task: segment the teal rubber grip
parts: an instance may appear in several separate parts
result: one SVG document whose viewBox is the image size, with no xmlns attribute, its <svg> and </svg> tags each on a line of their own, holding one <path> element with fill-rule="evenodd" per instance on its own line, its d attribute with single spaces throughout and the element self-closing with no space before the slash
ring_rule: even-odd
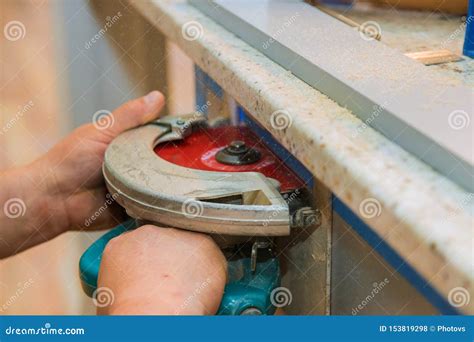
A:
<svg viewBox="0 0 474 342">
<path fill-rule="evenodd" d="M 228 261 L 228 282 L 224 290 L 224 294 L 217 315 L 240 315 L 250 308 L 256 310 L 265 315 L 270 315 L 274 313 L 275 309 L 270 298 L 272 290 L 279 286 L 280 282 L 280 272 L 278 260 L 275 258 L 270 258 L 262 262 L 257 262 L 255 273 L 251 271 L 250 258 L 242 258 L 240 259 Z M 102 236 L 89 247 L 82 256 L 79 263 L 79 270 L 82 288 L 85 293 L 90 297 L 94 297 L 94 292 L 97 288 L 97 282 L 102 256 L 106 246 L 109 241 L 127 231 L 137 228 L 136 220 L 130 219 L 116 227 Z"/>
<path fill-rule="evenodd" d="M 272 258 L 262 262 L 257 262 L 257 266 L 254 273 L 251 269 L 251 262 L 250 257 L 233 261 L 228 261 L 228 275 L 229 281 L 225 288 L 223 297 L 218 311 L 218 315 L 239 315 L 249 309 L 257 309 L 261 314 L 268 315 L 274 314 L 276 308 L 272 303 L 271 296 L 272 290 L 280 286 L 280 272 L 278 259 Z"/>
</svg>

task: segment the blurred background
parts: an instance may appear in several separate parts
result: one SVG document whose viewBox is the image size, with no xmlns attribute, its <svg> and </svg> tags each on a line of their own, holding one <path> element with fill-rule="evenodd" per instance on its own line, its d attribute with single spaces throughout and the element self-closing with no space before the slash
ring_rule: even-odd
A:
<svg viewBox="0 0 474 342">
<path fill-rule="evenodd" d="M 94 113 L 100 110 L 112 110 L 123 102 L 158 88 L 168 98 L 165 113 L 180 113 L 192 111 L 195 106 L 195 75 L 193 63 L 174 45 L 170 43 L 138 14 L 126 0 L 1 0 L 0 93 L 0 125 L 9 131 L 0 131 L 0 169 L 28 163 L 47 151 L 50 147 L 80 124 L 90 122 Z M 78 275 L 78 261 L 81 254 L 99 235 L 92 233 L 68 233 L 52 241 L 0 262 L 0 314 L 95 314 L 95 309 L 91 300 L 82 293 Z M 446 32 L 453 32 L 462 24 L 461 14 L 466 13 L 467 1 L 408 0 L 374 1 L 379 4 L 397 5 L 403 8 L 415 9 L 430 8 L 429 15 L 413 14 L 413 22 L 404 22 L 407 46 L 397 46 L 397 34 L 391 34 L 391 28 L 397 25 L 394 15 L 387 14 L 376 19 L 384 25 L 384 43 L 408 50 L 416 46 L 422 49 L 427 33 L 422 32 L 422 27 L 427 21 L 444 18 L 438 27 L 440 36 Z M 441 46 L 461 55 L 463 33 L 448 41 L 438 41 Z M 369 20 L 371 14 L 353 14 L 360 21 Z M 446 72 L 457 72 L 450 66 Z"/>
<path fill-rule="evenodd" d="M 2 35 L 0 61 L 0 125 L 8 130 L 0 133 L 0 169 L 28 163 L 43 153 L 78 125 L 91 122 L 92 115 L 99 110 L 112 110 L 129 99 L 141 96 L 154 89 L 160 89 L 167 97 L 167 112 L 190 112 L 194 106 L 194 71 L 192 62 L 173 45 L 166 43 L 162 35 L 141 18 L 126 1 L 46 0 L 2 0 L 0 4 Z M 100 233 L 68 233 L 52 241 L 0 262 L 0 314 L 92 314 L 96 311 L 90 299 L 82 293 L 78 277 L 78 260 L 84 249 L 94 241 Z"/>
</svg>

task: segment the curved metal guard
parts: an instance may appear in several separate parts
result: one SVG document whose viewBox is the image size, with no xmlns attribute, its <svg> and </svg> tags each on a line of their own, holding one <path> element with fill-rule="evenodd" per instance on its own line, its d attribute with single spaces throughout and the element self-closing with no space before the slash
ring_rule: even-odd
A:
<svg viewBox="0 0 474 342">
<path fill-rule="evenodd" d="M 270 179 L 259 173 L 253 172 L 216 172 L 191 169 L 173 164 L 161 158 L 154 153 L 154 147 L 162 142 L 180 139 L 191 133 L 194 125 L 201 124 L 206 120 L 197 114 L 181 117 L 166 117 L 144 126 L 127 131 L 119 135 L 107 148 L 104 161 L 103 172 L 108 189 L 117 202 L 123 206 L 131 217 L 151 221 L 178 228 L 215 234 L 254 236 L 281 236 L 290 234 L 290 215 L 288 205 Z M 230 199 L 234 202 L 237 197 L 241 204 L 230 204 Z"/>
</svg>

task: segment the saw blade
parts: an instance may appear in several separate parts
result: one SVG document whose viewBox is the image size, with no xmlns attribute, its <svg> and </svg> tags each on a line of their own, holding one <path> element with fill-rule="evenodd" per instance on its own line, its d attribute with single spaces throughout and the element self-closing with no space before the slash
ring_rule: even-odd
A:
<svg viewBox="0 0 474 342">
<path fill-rule="evenodd" d="M 256 136 L 251 129 L 245 126 L 227 126 L 214 128 L 204 127 L 200 127 L 185 139 L 161 143 L 155 147 L 155 153 L 162 158 L 170 162 L 184 167 L 201 170 L 228 172 L 259 172 L 270 178 L 276 179 L 280 184 L 282 192 L 290 191 L 296 189 L 303 188 L 306 184 L 288 167 L 264 144 L 263 140 Z M 217 154 L 235 141 L 242 141 L 251 149 L 257 150 L 260 154 L 259 158 L 256 162 L 244 165 L 230 165 L 219 162 L 216 158 Z"/>
<path fill-rule="evenodd" d="M 289 235 L 291 227 L 304 227 L 313 213 L 309 207 L 302 205 L 294 206 L 300 193 L 298 189 L 305 184 L 246 127 L 235 127 L 208 128 L 202 125 L 207 121 L 198 112 L 185 116 L 170 116 L 161 118 L 147 125 L 126 131 L 113 140 L 106 150 L 103 168 L 104 178 L 109 191 L 119 204 L 123 206 L 131 217 L 141 220 L 154 222 L 162 225 L 214 234 L 241 236 L 280 236 Z M 294 194 L 288 197 L 288 192 L 293 190 Z"/>
</svg>

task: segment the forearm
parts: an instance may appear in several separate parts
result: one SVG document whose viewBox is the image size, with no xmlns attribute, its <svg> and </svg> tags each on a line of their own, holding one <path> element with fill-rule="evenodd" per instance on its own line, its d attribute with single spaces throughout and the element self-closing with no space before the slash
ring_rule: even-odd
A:
<svg viewBox="0 0 474 342">
<path fill-rule="evenodd" d="M 29 165 L 8 170 L 1 173 L 0 180 L 0 258 L 5 258 L 56 236 L 63 231 L 63 227 L 57 224 L 57 219 L 60 214 L 57 207 L 53 205 L 50 193 L 51 182 L 46 169 L 40 160 Z"/>
</svg>

